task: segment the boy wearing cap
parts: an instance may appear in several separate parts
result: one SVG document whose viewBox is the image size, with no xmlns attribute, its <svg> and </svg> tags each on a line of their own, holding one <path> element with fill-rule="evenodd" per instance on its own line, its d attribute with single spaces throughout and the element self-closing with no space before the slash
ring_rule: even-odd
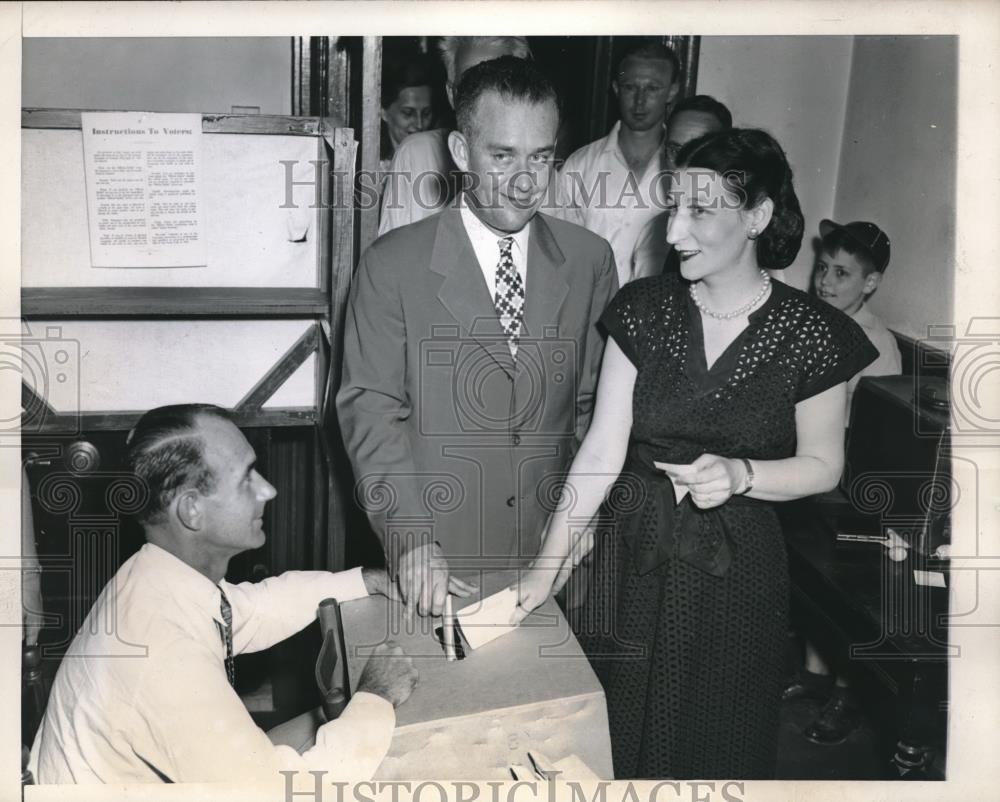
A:
<svg viewBox="0 0 1000 802">
<path fill-rule="evenodd" d="M 850 316 L 860 325 L 879 352 L 879 358 L 848 381 L 846 426 L 849 421 L 853 392 L 862 376 L 894 375 L 901 373 L 901 357 L 894 336 L 876 315 L 867 307 L 866 302 L 878 287 L 889 261 L 890 247 L 887 235 L 874 223 L 861 221 L 841 225 L 825 219 L 820 222 L 821 245 L 813 276 L 813 289 L 818 297 Z M 784 690 L 784 699 L 809 698 L 825 699 L 825 703 L 818 716 L 804 730 L 805 737 L 814 743 L 826 745 L 840 744 L 860 724 L 861 718 L 843 675 L 831 676 L 829 665 L 808 637 L 805 642 L 805 666 Z"/>
<path fill-rule="evenodd" d="M 862 376 L 895 375 L 901 373 L 901 357 L 895 338 L 878 317 L 868 308 L 866 301 L 878 288 L 889 261 L 890 247 L 888 236 L 874 223 L 862 221 L 853 222 L 843 225 L 825 219 L 820 222 L 821 246 L 813 277 L 813 287 L 818 297 L 852 317 L 864 330 L 869 339 L 879 352 L 879 357 L 870 365 L 854 376 L 847 384 L 847 411 L 845 426 L 849 420 L 853 392 Z"/>
</svg>

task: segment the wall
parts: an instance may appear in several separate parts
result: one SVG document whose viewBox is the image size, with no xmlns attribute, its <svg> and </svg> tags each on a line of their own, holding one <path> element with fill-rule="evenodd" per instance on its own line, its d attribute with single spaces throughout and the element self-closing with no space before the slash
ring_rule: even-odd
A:
<svg viewBox="0 0 1000 802">
<path fill-rule="evenodd" d="M 256 38 L 88 38 L 69 39 L 29 38 L 23 40 L 23 67 L 22 106 L 35 107 L 192 112 L 230 112 L 233 105 L 258 106 L 263 114 L 291 114 L 291 41 L 289 37 L 260 37 Z"/>
<path fill-rule="evenodd" d="M 795 174 L 795 186 L 807 222 L 803 244 L 795 263 L 780 276 L 788 283 L 801 288 L 806 287 L 812 269 L 813 253 L 810 243 L 817 230 L 819 219 L 833 215 L 836 184 L 851 67 L 852 37 L 767 36 L 706 36 L 701 39 L 697 92 L 714 96 L 731 108 L 736 126 L 764 128 L 784 147 Z"/>
<path fill-rule="evenodd" d="M 882 286 L 870 303 L 890 328 L 912 337 L 926 336 L 928 324 L 951 322 L 953 315 L 955 264 L 955 194 L 958 43 L 956 37 L 857 37 L 853 54 L 847 113 L 834 210 L 837 221 L 869 219 L 878 223 L 889 235 L 892 249 L 891 262 Z"/>
</svg>

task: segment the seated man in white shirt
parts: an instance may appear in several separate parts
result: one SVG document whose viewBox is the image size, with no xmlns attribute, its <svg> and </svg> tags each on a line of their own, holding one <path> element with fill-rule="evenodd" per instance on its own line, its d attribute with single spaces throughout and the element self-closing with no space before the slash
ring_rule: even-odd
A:
<svg viewBox="0 0 1000 802">
<path fill-rule="evenodd" d="M 192 404 L 157 408 L 144 415 L 129 436 L 129 466 L 149 494 L 139 516 L 148 542 L 122 566 L 102 592 L 60 665 L 28 766 L 38 783 L 131 783 L 142 782 L 281 781 L 280 770 L 325 771 L 332 779 L 369 779 L 387 752 L 395 724 L 394 707 L 407 700 L 418 678 L 411 662 L 393 643 L 383 644 L 365 667 L 356 692 L 341 717 L 318 728 L 315 746 L 301 754 L 286 746 L 275 746 L 254 723 L 233 687 L 233 655 L 265 649 L 299 631 L 314 620 L 318 603 L 329 596 L 342 601 L 389 590 L 386 573 L 362 568 L 336 574 L 322 571 L 291 572 L 256 583 L 230 584 L 223 579 L 232 556 L 264 545 L 263 512 L 277 491 L 255 469 L 255 452 L 223 408 Z"/>
<path fill-rule="evenodd" d="M 660 41 L 647 41 L 630 47 L 620 62 L 611 86 L 619 102 L 620 119 L 606 136 L 575 151 L 566 161 L 557 178 L 555 216 L 579 224 L 607 240 L 612 247 L 620 286 L 629 281 L 634 246 L 645 224 L 665 208 L 662 197 L 657 201 L 661 171 L 665 116 L 679 89 L 679 62 L 674 52 Z"/>
</svg>

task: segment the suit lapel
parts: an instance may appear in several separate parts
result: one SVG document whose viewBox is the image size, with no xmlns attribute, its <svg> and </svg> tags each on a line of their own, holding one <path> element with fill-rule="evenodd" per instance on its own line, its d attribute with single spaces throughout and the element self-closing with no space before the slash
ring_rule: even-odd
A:
<svg viewBox="0 0 1000 802">
<path fill-rule="evenodd" d="M 538 214 L 533 220 L 529 241 L 523 329 L 514 389 L 515 395 L 514 407 L 520 412 L 514 427 L 531 426 L 530 418 L 544 408 L 547 384 L 553 377 L 548 374 L 549 367 L 548 356 L 551 342 L 559 337 L 559 313 L 570 289 L 565 276 L 565 258 L 544 218 Z"/>
<path fill-rule="evenodd" d="M 532 222 L 531 235 L 529 239 L 526 293 L 524 316 L 524 337 L 542 339 L 557 325 L 559 312 L 569 290 L 564 268 L 565 258 L 544 218 L 537 214 Z"/>
<path fill-rule="evenodd" d="M 509 375 L 513 376 L 514 366 L 496 311 L 480 269 L 478 260 L 462 223 L 459 210 L 454 205 L 441 213 L 430 264 L 430 269 L 444 278 L 438 292 L 438 298 L 460 325 Z"/>
</svg>

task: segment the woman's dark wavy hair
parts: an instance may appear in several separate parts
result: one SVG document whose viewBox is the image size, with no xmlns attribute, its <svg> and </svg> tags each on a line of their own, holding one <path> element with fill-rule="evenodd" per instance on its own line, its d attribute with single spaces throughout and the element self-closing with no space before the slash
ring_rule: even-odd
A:
<svg viewBox="0 0 1000 802">
<path fill-rule="evenodd" d="M 769 224 L 756 240 L 757 263 L 765 269 L 783 269 L 792 263 L 799 251 L 804 229 L 804 220 L 792 181 L 792 172 L 782 148 L 771 136 L 762 130 L 734 128 L 729 130 L 711 133 L 687 143 L 677 154 L 677 166 L 709 169 L 724 177 L 728 187 L 740 196 L 742 209 L 752 209 L 766 198 L 773 200 L 774 208 Z"/>
</svg>

